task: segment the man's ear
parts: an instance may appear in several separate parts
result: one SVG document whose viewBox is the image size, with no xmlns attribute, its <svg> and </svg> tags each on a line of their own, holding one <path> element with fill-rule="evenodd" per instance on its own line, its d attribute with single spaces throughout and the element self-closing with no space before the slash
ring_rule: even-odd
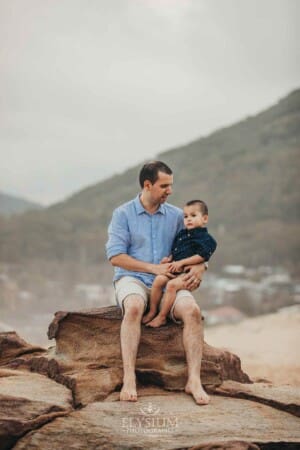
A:
<svg viewBox="0 0 300 450">
<path fill-rule="evenodd" d="M 145 180 L 144 183 L 144 189 L 149 190 L 151 188 L 152 184 L 150 180 Z"/>
<path fill-rule="evenodd" d="M 204 224 L 207 224 L 208 222 L 208 215 L 206 214 L 204 215 L 203 216 L 203 220 Z"/>
</svg>

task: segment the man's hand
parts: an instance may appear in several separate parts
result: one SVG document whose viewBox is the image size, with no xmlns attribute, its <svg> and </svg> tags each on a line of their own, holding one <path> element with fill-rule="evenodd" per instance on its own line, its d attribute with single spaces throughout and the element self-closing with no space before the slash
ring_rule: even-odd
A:
<svg viewBox="0 0 300 450">
<path fill-rule="evenodd" d="M 182 272 L 184 265 L 184 264 L 180 262 L 182 261 L 175 261 L 170 264 L 170 270 L 172 273 L 181 272 Z"/>
<path fill-rule="evenodd" d="M 175 276 L 170 272 L 170 268 L 171 264 L 169 263 L 164 263 L 162 264 L 154 264 L 152 273 L 156 275 L 165 275 L 169 277 L 170 278 L 174 278 Z"/>
<path fill-rule="evenodd" d="M 202 280 L 203 273 L 205 272 L 206 268 L 204 263 L 193 265 L 184 267 L 187 272 L 185 276 L 184 275 L 183 280 L 185 283 L 185 288 L 192 291 L 193 290 L 199 287 L 200 284 Z"/>
</svg>

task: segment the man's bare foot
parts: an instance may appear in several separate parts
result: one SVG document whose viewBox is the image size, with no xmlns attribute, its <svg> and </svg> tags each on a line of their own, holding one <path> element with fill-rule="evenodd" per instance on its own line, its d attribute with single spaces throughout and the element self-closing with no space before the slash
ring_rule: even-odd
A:
<svg viewBox="0 0 300 450">
<path fill-rule="evenodd" d="M 136 402 L 137 400 L 137 393 L 135 381 L 130 381 L 128 382 L 124 382 L 120 394 L 120 401 L 129 401 Z"/>
<path fill-rule="evenodd" d="M 146 327 L 155 327 L 153 328 L 159 327 L 166 324 L 167 322 L 166 318 L 162 316 L 159 315 L 155 317 L 151 322 L 147 323 Z"/>
<path fill-rule="evenodd" d="M 156 311 L 149 311 L 142 319 L 142 323 L 145 324 L 149 322 L 155 317 L 156 313 Z"/>
<path fill-rule="evenodd" d="M 189 381 L 188 382 L 185 388 L 185 392 L 192 395 L 193 396 L 196 403 L 200 405 L 205 405 L 209 403 L 210 399 L 210 398 L 204 390 L 201 384 L 200 379 L 198 380 L 199 379 L 192 381 L 193 380 Z"/>
</svg>

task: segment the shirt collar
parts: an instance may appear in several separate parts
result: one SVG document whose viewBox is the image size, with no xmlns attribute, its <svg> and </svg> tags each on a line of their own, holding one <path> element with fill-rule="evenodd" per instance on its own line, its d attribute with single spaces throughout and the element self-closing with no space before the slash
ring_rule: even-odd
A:
<svg viewBox="0 0 300 450">
<path fill-rule="evenodd" d="M 134 204 L 136 209 L 137 214 L 139 215 L 144 213 L 149 214 L 149 212 L 145 210 L 140 200 L 140 195 L 142 194 L 138 194 L 134 200 Z M 161 214 L 165 214 L 165 205 L 161 203 L 158 209 L 154 214 L 160 213 Z"/>
<path fill-rule="evenodd" d="M 199 232 L 207 232 L 207 227 L 196 227 L 196 228 L 189 230 L 188 231 L 196 233 Z"/>
</svg>

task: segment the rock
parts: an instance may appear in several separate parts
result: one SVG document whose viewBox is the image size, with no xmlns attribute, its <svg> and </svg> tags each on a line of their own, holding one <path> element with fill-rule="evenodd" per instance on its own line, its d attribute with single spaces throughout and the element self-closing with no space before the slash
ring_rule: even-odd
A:
<svg viewBox="0 0 300 450">
<path fill-rule="evenodd" d="M 122 363 L 119 337 L 120 333 L 121 315 L 118 307 L 108 307 L 99 309 L 76 312 L 58 312 L 49 327 L 48 335 L 50 339 L 56 338 L 56 351 L 51 357 L 45 355 L 40 358 L 33 358 L 30 363 L 30 369 L 41 372 L 43 364 L 45 373 L 72 388 L 76 405 L 84 405 L 92 401 L 103 400 L 106 396 L 120 387 L 122 383 Z M 182 341 L 182 327 L 171 323 L 157 330 L 143 326 L 141 339 L 136 364 L 136 372 L 138 380 L 141 385 L 157 385 L 169 390 L 183 390 L 187 380 L 187 370 L 185 356 Z M 242 382 L 249 383 L 251 379 L 242 371 L 239 358 L 229 352 L 216 349 L 204 343 L 204 351 L 202 363 L 202 380 L 204 385 L 219 385 L 227 378 Z M 53 369 L 56 362 L 56 374 Z"/>
<path fill-rule="evenodd" d="M 0 450 L 11 448 L 11 445 L 15 443 L 17 439 L 29 431 L 39 427 L 57 417 L 67 414 L 72 408 L 72 396 L 70 391 L 63 386 L 39 374 L 32 374 L 14 370 L 0 369 Z"/>
<path fill-rule="evenodd" d="M 243 384 L 233 381 L 227 380 L 220 386 L 214 388 L 212 392 L 225 396 L 247 399 L 257 401 L 288 412 L 300 418 L 300 387 L 284 386 L 273 386 L 269 384 L 254 383 L 252 384 Z"/>
<path fill-rule="evenodd" d="M 298 419 L 292 415 L 258 403 L 241 399 L 226 398 L 219 396 L 213 396 L 209 405 L 200 407 L 195 404 L 190 396 L 180 393 L 173 393 L 168 395 L 160 395 L 140 396 L 138 403 L 114 402 L 109 401 L 101 402 L 95 402 L 64 417 L 59 418 L 37 430 L 21 438 L 13 450 L 51 450 L 61 448 L 75 448 L 84 450 L 113 449 L 131 450 L 136 449 L 212 449 L 220 448 L 241 449 L 255 449 L 265 444 L 277 443 L 278 448 L 285 448 L 296 443 L 300 443 L 300 432 Z"/>
<path fill-rule="evenodd" d="M 88 311 L 57 313 L 49 328 L 49 336 L 56 339 L 56 346 L 47 350 L 32 346 L 13 333 L 1 333 L 0 339 L 0 449 L 13 449 L 47 450 L 75 448 L 84 450 L 115 449 L 196 449 L 211 450 L 220 449 L 297 448 L 300 443 L 299 429 L 296 416 L 299 411 L 299 392 L 289 387 L 278 387 L 257 383 L 251 384 L 249 377 L 242 371 L 239 358 L 227 351 L 220 350 L 205 344 L 202 365 L 202 379 L 207 390 L 213 393 L 210 404 L 206 406 L 197 406 L 190 395 L 178 392 L 183 389 L 186 379 L 186 365 L 182 342 L 182 327 L 171 324 L 158 330 L 143 327 L 137 362 L 138 392 L 139 398 L 137 403 L 119 402 L 119 393 L 123 375 L 119 338 L 121 317 L 118 308 L 112 307 Z"/>
<path fill-rule="evenodd" d="M 19 357 L 23 355 L 41 354 L 46 350 L 37 346 L 33 346 L 29 344 L 18 336 L 16 332 L 12 331 L 13 332 L 4 332 L 0 333 L 0 365 L 6 364 L 9 361 L 15 358 Z"/>
<path fill-rule="evenodd" d="M 198 445 L 191 448 L 188 450 L 258 450 L 261 448 L 256 445 L 248 442 L 240 441 L 227 441 L 219 442 L 221 441 L 217 442 L 212 442 L 208 444 Z"/>
</svg>

